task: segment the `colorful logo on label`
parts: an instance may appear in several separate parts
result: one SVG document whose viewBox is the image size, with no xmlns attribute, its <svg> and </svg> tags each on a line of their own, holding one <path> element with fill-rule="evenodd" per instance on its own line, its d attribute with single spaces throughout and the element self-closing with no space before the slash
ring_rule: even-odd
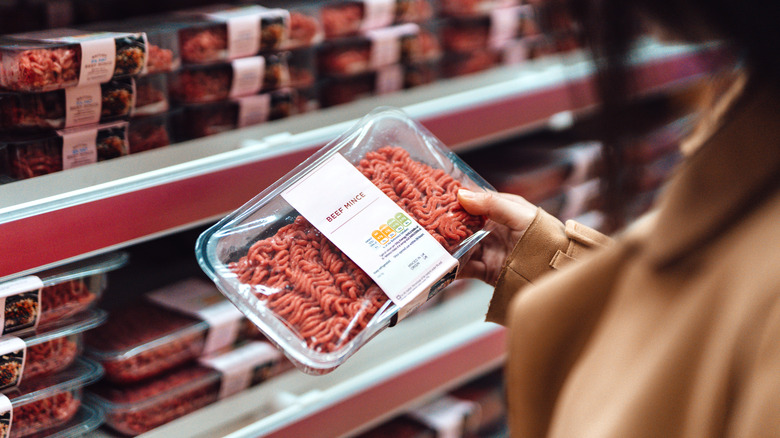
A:
<svg viewBox="0 0 780 438">
<path fill-rule="evenodd" d="M 404 213 L 398 213 L 390 219 L 388 219 L 386 224 L 382 224 L 375 230 L 371 234 L 374 239 L 382 245 L 386 245 L 393 239 L 399 235 L 403 230 L 411 226 L 412 222 Z"/>
</svg>

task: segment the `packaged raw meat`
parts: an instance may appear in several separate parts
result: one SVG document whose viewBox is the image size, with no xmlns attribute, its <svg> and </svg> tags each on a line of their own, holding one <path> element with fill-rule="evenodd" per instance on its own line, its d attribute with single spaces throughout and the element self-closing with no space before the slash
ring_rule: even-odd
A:
<svg viewBox="0 0 780 438">
<path fill-rule="evenodd" d="M 277 8 L 271 9 L 256 5 L 242 5 L 236 6 L 225 4 L 216 4 L 203 7 L 179 11 L 174 15 L 194 18 L 219 24 L 224 28 L 225 46 L 225 59 L 235 59 L 248 56 L 254 56 L 261 52 L 280 49 L 288 41 L 290 30 L 290 15 L 287 10 Z"/>
<path fill-rule="evenodd" d="M 79 407 L 75 415 L 69 420 L 59 425 L 38 433 L 34 433 L 26 436 L 25 438 L 76 438 L 88 436 L 103 424 L 105 416 L 104 412 L 100 408 L 91 405 L 84 400 Z"/>
<path fill-rule="evenodd" d="M 326 77 L 320 82 L 320 102 L 323 108 L 346 103 L 369 96 L 386 94 L 402 90 L 405 82 L 404 68 L 401 64 L 397 64 L 354 75 L 345 75 Z"/>
<path fill-rule="evenodd" d="M 324 374 L 336 368 L 380 331 L 400 320 L 451 282 L 459 264 L 466 260 L 477 243 L 488 233 L 484 218 L 467 214 L 456 200 L 456 192 L 461 186 L 480 191 L 492 188 L 424 128 L 397 109 L 381 108 L 369 114 L 341 136 L 334 140 L 267 189 L 200 235 L 195 248 L 200 266 L 230 300 L 305 373 Z"/>
<path fill-rule="evenodd" d="M 317 55 L 318 72 L 324 74 L 332 74 L 346 75 L 360 73 L 399 63 L 403 61 L 418 61 L 423 59 L 422 44 L 416 43 L 420 30 L 419 26 L 411 23 L 366 31 L 361 35 L 352 37 L 326 41 L 318 48 Z"/>
<path fill-rule="evenodd" d="M 69 433 L 67 427 L 74 419 L 81 406 L 83 388 L 99 380 L 103 372 L 99 365 L 87 359 L 78 357 L 73 364 L 62 372 L 22 384 L 18 389 L 0 396 L 0 426 L 11 438 L 18 438 L 36 436 L 50 436 L 60 431 Z"/>
<path fill-rule="evenodd" d="M 435 16 L 437 12 L 430 0 L 396 0 L 395 5 L 395 17 L 394 21 L 397 23 L 421 23 L 431 19 Z"/>
<path fill-rule="evenodd" d="M 96 256 L 41 272 L 35 275 L 40 281 L 42 287 L 40 291 L 40 305 L 41 309 L 40 324 L 44 325 L 76 314 L 93 307 L 99 300 L 107 286 L 109 273 L 126 265 L 128 260 L 127 252 L 114 252 Z"/>
<path fill-rule="evenodd" d="M 157 73 L 139 77 L 135 79 L 135 103 L 133 107 L 131 115 L 135 117 L 152 115 L 164 113 L 170 109 L 169 95 L 168 90 L 168 78 L 166 73 Z"/>
<path fill-rule="evenodd" d="M 130 385 L 113 385 L 107 382 L 102 382 L 90 388 L 87 399 L 106 411 L 106 424 L 118 432 L 128 435 L 138 435 L 266 380 L 278 374 L 282 368 L 283 355 L 269 343 L 253 341 L 228 352 L 202 359 L 197 363 L 173 370 L 152 379 Z"/>
<path fill-rule="evenodd" d="M 83 31 L 71 29 L 55 29 L 57 30 L 16 34 L 0 37 L 0 86 L 10 90 L 39 92 L 72 87 L 78 85 L 100 84 L 117 77 L 140 74 L 146 64 L 147 56 L 146 36 L 142 33 L 119 33 L 97 32 L 87 33 Z"/>
<path fill-rule="evenodd" d="M 73 128 L 62 130 L 47 130 L 34 134 L 5 136 L 0 141 L 0 174 L 12 181 L 36 177 L 122 156 L 129 153 L 127 138 L 127 122 L 117 122 L 102 125 Z"/>
<path fill-rule="evenodd" d="M 514 39 L 533 34 L 538 34 L 538 27 L 534 27 L 533 9 L 527 5 L 492 10 L 490 14 L 481 17 L 459 18 L 451 18 L 445 21 L 441 26 L 442 47 L 448 52 L 469 53 L 480 51 L 501 49 Z"/>
<path fill-rule="evenodd" d="M 289 86 L 295 88 L 301 88 L 308 87 L 314 84 L 317 78 L 316 59 L 316 50 L 313 48 L 301 48 L 289 51 L 288 61 L 289 75 L 290 79 Z"/>
<path fill-rule="evenodd" d="M 295 112 L 296 91 L 288 88 L 250 96 L 228 99 L 216 102 L 183 106 L 183 115 L 180 128 L 185 138 L 193 139 L 254 125 L 290 116 Z"/>
<path fill-rule="evenodd" d="M 238 339 L 242 317 L 240 312 L 219 294 L 213 285 L 197 280 L 185 280 L 146 294 L 146 300 L 111 312 L 106 324 L 87 333 L 85 338 L 86 354 L 103 365 L 107 380 L 121 384 L 135 382 L 154 376 L 205 355 L 234 344 Z"/>
<path fill-rule="evenodd" d="M 0 130 L 8 132 L 13 131 L 29 131 L 49 128 L 60 129 L 100 123 L 105 123 L 129 118 L 135 101 L 136 96 L 132 78 L 123 78 L 104 83 L 38 93 L 18 92 L 0 92 Z"/>
<path fill-rule="evenodd" d="M 320 15 L 326 38 L 332 38 L 353 35 L 365 30 L 383 28 L 393 24 L 395 17 L 395 6 L 396 0 L 346 0 L 344 1 L 332 1 L 321 6 Z"/>
<path fill-rule="evenodd" d="M 129 151 L 131 154 L 167 146 L 179 142 L 176 127 L 181 125 L 181 118 L 183 113 L 180 107 L 164 113 L 141 117 L 135 117 L 129 121 L 128 136 Z"/>
<path fill-rule="evenodd" d="M 97 31 L 144 33 L 147 39 L 147 62 L 143 74 L 175 71 L 181 64 L 181 59 L 179 48 L 178 27 L 165 22 L 156 17 L 143 18 L 133 18 L 120 21 L 102 21 L 84 26 L 85 29 Z"/>
<path fill-rule="evenodd" d="M 443 15 L 462 17 L 465 16 L 483 16 L 489 14 L 494 10 L 502 7 L 515 6 L 521 2 L 518 0 L 441 0 L 440 9 Z"/>
<path fill-rule="evenodd" d="M 229 53 L 227 28 L 224 23 L 193 19 L 188 20 L 182 17 L 161 17 L 157 19 L 163 21 L 177 32 L 181 61 L 185 64 L 201 64 L 229 60 Z"/>
<path fill-rule="evenodd" d="M 311 47 L 321 42 L 324 37 L 324 30 L 319 15 L 318 5 L 304 4 L 287 5 L 288 2 L 281 2 L 285 8 L 289 11 L 290 17 L 290 29 L 288 41 L 282 45 L 284 49 L 293 49 L 307 47 Z"/>
<path fill-rule="evenodd" d="M 478 51 L 470 53 L 452 53 L 444 56 L 442 60 L 441 67 L 442 76 L 446 78 L 450 78 L 468 75 L 484 71 L 499 65 L 500 57 L 500 52 L 486 50 L 484 51 Z"/>
<path fill-rule="evenodd" d="M 240 97 L 254 95 L 261 91 L 288 86 L 290 78 L 286 51 L 282 53 L 236 59 L 231 62 L 198 66 L 188 66 L 170 75 L 169 89 L 171 97 L 181 103 L 196 103 L 211 102 L 226 99 L 230 97 Z"/>
<path fill-rule="evenodd" d="M 410 64 L 404 66 L 404 88 L 411 88 L 427 84 L 433 83 L 440 79 L 441 75 L 441 62 L 437 60 Z"/>
<path fill-rule="evenodd" d="M 98 326 L 104 322 L 108 314 L 96 308 L 78 315 L 49 324 L 39 329 L 36 334 L 21 337 L 7 336 L 0 338 L 0 391 L 7 392 L 25 382 L 31 382 L 45 376 L 57 373 L 70 366 L 83 349 L 82 336 L 83 332 Z"/>
</svg>

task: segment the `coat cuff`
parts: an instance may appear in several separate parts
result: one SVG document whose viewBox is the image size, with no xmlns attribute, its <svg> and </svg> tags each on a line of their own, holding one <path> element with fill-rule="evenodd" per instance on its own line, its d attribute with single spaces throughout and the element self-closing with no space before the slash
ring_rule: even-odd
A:
<svg viewBox="0 0 780 438">
<path fill-rule="evenodd" d="M 512 298 L 521 289 L 549 272 L 560 269 L 572 262 L 592 248 L 608 245 L 611 239 L 605 235 L 573 221 L 567 221 L 566 225 L 539 207 L 535 218 L 515 246 L 499 276 L 486 316 L 486 320 L 504 325 L 506 321 L 506 311 Z"/>
</svg>

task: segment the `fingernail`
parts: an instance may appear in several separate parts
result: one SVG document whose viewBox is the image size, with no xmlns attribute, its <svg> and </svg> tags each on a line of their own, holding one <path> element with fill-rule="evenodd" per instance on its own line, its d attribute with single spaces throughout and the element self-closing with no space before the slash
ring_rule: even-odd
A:
<svg viewBox="0 0 780 438">
<path fill-rule="evenodd" d="M 476 194 L 473 192 L 469 190 L 465 189 L 459 189 L 458 192 L 458 197 L 469 200 L 472 200 L 476 198 Z"/>
</svg>

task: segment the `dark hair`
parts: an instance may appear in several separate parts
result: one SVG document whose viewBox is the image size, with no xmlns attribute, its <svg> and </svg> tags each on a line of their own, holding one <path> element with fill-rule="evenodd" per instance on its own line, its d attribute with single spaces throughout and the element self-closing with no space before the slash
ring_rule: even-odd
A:
<svg viewBox="0 0 780 438">
<path fill-rule="evenodd" d="M 597 71 L 596 82 L 601 101 L 601 121 L 600 138 L 603 144 L 604 175 L 602 189 L 604 208 L 608 218 L 607 230 L 614 231 L 625 225 L 625 204 L 628 198 L 626 191 L 628 175 L 623 166 L 623 153 L 633 133 L 631 100 L 633 85 L 628 64 L 628 54 L 634 42 L 647 28 L 649 22 L 655 23 L 672 37 L 694 43 L 716 42 L 721 44 L 755 76 L 776 79 L 780 76 L 780 58 L 776 56 L 776 49 L 780 43 L 780 33 L 775 23 L 776 15 L 770 12 L 771 7 L 753 0 L 563 0 L 568 8 L 583 26 L 585 40 L 592 52 Z M 723 64 L 719 60 L 712 65 Z"/>
</svg>

